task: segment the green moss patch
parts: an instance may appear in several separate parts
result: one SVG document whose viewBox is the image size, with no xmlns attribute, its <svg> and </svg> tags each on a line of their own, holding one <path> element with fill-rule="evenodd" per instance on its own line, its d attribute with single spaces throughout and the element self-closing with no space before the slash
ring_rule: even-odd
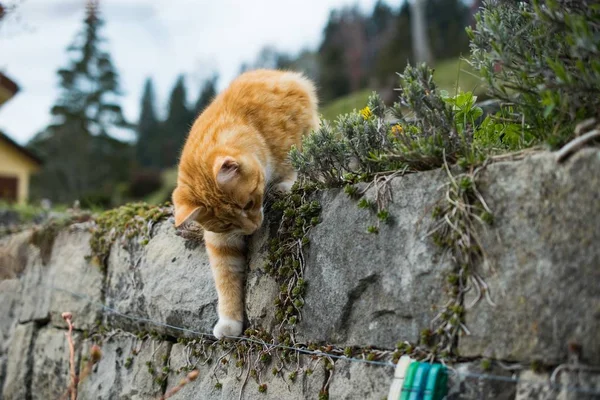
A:
<svg viewBox="0 0 600 400">
<path fill-rule="evenodd" d="M 92 230 L 92 236 L 90 240 L 91 253 L 89 257 L 100 265 L 104 265 L 109 254 L 111 246 L 120 238 L 127 240 L 136 240 L 139 245 L 146 245 L 149 241 L 152 228 L 156 223 L 172 215 L 172 208 L 169 203 L 158 206 L 151 205 L 141 202 L 137 203 L 132 203 L 101 213 L 94 218 L 95 224 Z"/>
</svg>

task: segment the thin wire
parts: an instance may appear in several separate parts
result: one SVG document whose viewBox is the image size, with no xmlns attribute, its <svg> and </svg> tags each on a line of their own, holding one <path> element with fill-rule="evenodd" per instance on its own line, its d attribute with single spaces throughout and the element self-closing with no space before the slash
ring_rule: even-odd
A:
<svg viewBox="0 0 600 400">
<path fill-rule="evenodd" d="M 453 375 L 463 377 L 499 381 L 510 383 L 523 383 L 540 386 L 547 386 L 554 390 L 563 390 L 585 394 L 600 396 L 600 390 L 587 389 L 575 386 L 556 384 L 549 382 L 536 381 L 504 376 L 489 374 L 482 374 L 466 372 L 461 372 L 451 369 Z M 190 329 L 156 321 L 146 318 L 129 315 L 121 312 L 100 302 L 93 300 L 89 296 L 71 291 L 67 289 L 53 286 L 49 286 L 50 289 L 67 293 L 74 297 L 84 300 L 90 304 L 116 315 L 135 321 L 144 322 L 163 327 L 179 331 L 216 339 L 213 334 L 201 332 Z M 370 360 L 340 356 L 319 351 L 314 351 L 306 349 L 278 344 L 274 344 L 247 337 L 229 336 L 225 336 L 225 338 L 238 340 L 255 343 L 263 346 L 267 346 L 269 350 L 277 348 L 296 352 L 309 355 L 328 357 L 333 359 L 379 366 L 383 366 L 393 368 L 397 367 L 394 363 L 381 361 Z"/>
<path fill-rule="evenodd" d="M 67 289 L 51 286 L 50 288 L 57 291 L 61 291 L 80 299 L 85 300 L 89 303 L 112 313 L 131 320 L 150 323 L 154 325 L 168 328 L 205 337 L 209 337 L 218 340 L 213 334 L 201 332 L 164 323 L 145 318 L 128 315 L 121 312 L 102 303 L 93 300 L 85 295 L 73 292 Z M 228 339 L 233 339 L 256 343 L 264 346 L 268 346 L 270 349 L 279 348 L 293 351 L 309 355 L 326 356 L 335 359 L 340 359 L 374 365 L 390 367 L 395 367 L 394 363 L 355 358 L 351 358 L 344 356 L 339 356 L 327 353 L 278 344 L 273 344 L 247 337 L 229 336 L 223 336 Z"/>
<path fill-rule="evenodd" d="M 518 378 L 489 374 L 483 374 L 463 372 L 455 372 L 459 376 L 470 378 L 484 379 L 512 383 L 523 383 L 540 386 L 547 386 L 555 390 L 559 391 L 564 389 L 568 392 L 575 392 L 593 395 L 600 396 L 600 391 L 592 389 L 582 388 L 577 386 L 573 386 L 558 384 L 553 384 L 552 382 L 527 380 Z"/>
</svg>

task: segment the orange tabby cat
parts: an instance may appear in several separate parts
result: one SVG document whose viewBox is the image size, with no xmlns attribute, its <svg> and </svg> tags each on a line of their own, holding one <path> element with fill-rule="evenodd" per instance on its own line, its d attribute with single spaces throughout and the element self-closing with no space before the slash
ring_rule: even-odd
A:
<svg viewBox="0 0 600 400">
<path fill-rule="evenodd" d="M 288 159 L 288 153 L 292 145 L 300 147 L 302 136 L 318 127 L 317 98 L 314 84 L 299 73 L 270 70 L 257 70 L 242 74 L 206 108 L 193 125 L 183 150 L 179 166 L 177 187 L 173 193 L 173 201 L 175 208 L 175 223 L 177 227 L 190 221 L 197 221 L 204 228 L 204 238 L 218 294 L 218 321 L 213 332 L 216 337 L 237 336 L 242 332 L 244 308 L 245 235 L 253 234 L 263 222 L 263 199 L 267 186 L 272 184 L 279 190 L 288 192 L 297 176 Z"/>
</svg>

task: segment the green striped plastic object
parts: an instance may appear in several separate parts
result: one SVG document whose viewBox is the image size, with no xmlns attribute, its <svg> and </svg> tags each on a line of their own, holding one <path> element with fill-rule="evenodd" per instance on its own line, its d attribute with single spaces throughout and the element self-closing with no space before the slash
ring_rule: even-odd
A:
<svg viewBox="0 0 600 400">
<path fill-rule="evenodd" d="M 415 361 L 410 364 L 405 376 L 404 382 L 402 386 L 402 390 L 400 396 L 400 400 L 409 400 L 410 393 L 411 393 L 416 372 L 418 368 L 420 363 Z"/>
<path fill-rule="evenodd" d="M 423 400 L 424 393 L 425 393 L 428 375 L 432 364 L 426 363 L 422 363 L 420 362 L 416 370 L 411 390 L 408 399 L 411 400 Z"/>
<path fill-rule="evenodd" d="M 425 392 L 423 400 L 442 400 L 447 394 L 448 389 L 447 384 L 448 379 L 447 370 L 445 366 L 440 364 L 434 364 L 431 368 L 428 375 Z"/>
</svg>

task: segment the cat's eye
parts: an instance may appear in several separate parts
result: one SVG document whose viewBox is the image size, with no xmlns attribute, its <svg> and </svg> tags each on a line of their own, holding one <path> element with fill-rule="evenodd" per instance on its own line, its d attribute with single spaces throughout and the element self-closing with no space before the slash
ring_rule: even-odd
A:
<svg viewBox="0 0 600 400">
<path fill-rule="evenodd" d="M 244 207 L 243 209 L 245 210 L 249 210 L 253 208 L 254 206 L 254 200 L 250 200 Z"/>
</svg>

